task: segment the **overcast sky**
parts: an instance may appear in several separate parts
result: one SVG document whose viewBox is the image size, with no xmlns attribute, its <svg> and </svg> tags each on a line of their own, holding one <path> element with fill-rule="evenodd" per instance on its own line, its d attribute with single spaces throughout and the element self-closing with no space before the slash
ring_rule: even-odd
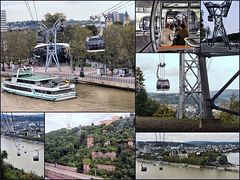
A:
<svg viewBox="0 0 240 180">
<path fill-rule="evenodd" d="M 206 141 L 225 142 L 238 142 L 239 140 L 239 134 L 237 133 L 189 133 L 186 132 L 182 133 L 165 133 L 165 141 L 179 142 L 198 141 Z M 155 133 L 136 133 L 136 141 L 156 141 Z M 163 133 L 161 133 L 161 136 L 163 136 Z M 158 136 L 159 138 L 159 135 Z"/>
<path fill-rule="evenodd" d="M 239 56 L 227 56 L 221 57 L 212 58 L 209 68 L 208 72 L 209 80 L 209 86 L 211 91 L 218 90 L 236 73 L 239 68 Z M 155 53 L 137 53 L 136 58 L 136 63 L 137 67 L 140 67 L 144 74 L 145 81 L 145 85 L 148 92 L 156 92 L 156 85 L 157 79 L 156 75 L 157 69 L 157 64 L 159 64 L 159 54 Z M 165 61 L 166 65 L 165 70 L 165 78 L 169 79 L 170 83 L 170 89 L 169 93 L 179 93 L 179 53 L 165 53 Z M 232 89 L 239 89 L 239 79 L 235 79 L 235 81 L 227 88 Z M 193 76 L 189 76 L 191 81 L 195 80 Z M 207 65 L 209 65 L 210 59 L 207 59 Z"/>
<path fill-rule="evenodd" d="M 80 125 L 84 126 L 89 125 L 91 125 L 91 123 L 95 123 L 93 124 L 98 125 L 100 121 L 110 119 L 114 115 L 123 116 L 124 118 L 127 114 L 127 116 L 131 113 L 46 113 L 45 116 L 45 132 L 48 133 L 48 132 L 63 128 L 67 128 L 68 123 L 70 123 L 70 126 L 71 128 L 76 127 Z"/>
<path fill-rule="evenodd" d="M 223 18 L 224 25 L 227 32 L 227 34 L 236 33 L 240 32 L 239 31 L 239 1 L 233 0 L 235 1 L 232 1 L 231 7 L 230 7 L 228 15 L 226 18 Z M 205 6 L 202 1 L 201 6 L 201 8 L 204 13 L 203 18 L 205 27 L 209 26 L 211 30 L 212 31 L 213 31 L 214 26 L 214 22 L 209 22 L 208 20 L 208 16 L 209 14 Z M 224 1 L 218 0 L 220 1 L 210 1 L 214 3 L 220 4 Z M 211 33 L 212 36 L 212 32 Z"/>
<path fill-rule="evenodd" d="M 83 20 L 87 20 L 92 15 L 98 15 L 102 13 L 122 1 L 35 1 L 38 19 L 41 20 L 43 19 L 45 14 L 49 13 L 53 14 L 57 12 L 64 13 L 67 17 L 67 19 Z M 7 22 L 16 21 L 31 20 L 31 17 L 27 9 L 27 7 L 24 1 L 1 1 L 1 9 L 6 10 L 7 18 Z M 135 5 L 134 1 L 128 3 L 126 2 L 119 4 L 118 12 L 123 12 L 127 11 L 129 14 L 131 19 L 134 19 L 135 15 Z M 30 6 L 35 20 L 36 20 L 35 12 L 34 10 L 33 1 L 29 1 Z"/>
</svg>

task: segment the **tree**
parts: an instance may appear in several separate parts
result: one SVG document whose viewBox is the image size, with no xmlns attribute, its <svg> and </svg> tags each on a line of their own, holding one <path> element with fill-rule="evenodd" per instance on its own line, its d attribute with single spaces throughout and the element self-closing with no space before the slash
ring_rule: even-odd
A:
<svg viewBox="0 0 240 180">
<path fill-rule="evenodd" d="M 41 20 L 43 21 L 41 22 L 49 28 L 51 28 L 58 19 L 58 18 L 63 17 L 61 18 L 66 19 L 66 16 L 62 13 L 56 13 L 54 14 L 48 13 L 44 15 L 44 20 Z"/>
<path fill-rule="evenodd" d="M 107 67 L 111 72 L 113 75 L 113 71 L 117 66 L 119 64 L 120 64 L 122 49 L 121 51 L 122 46 L 120 45 L 122 45 L 121 30 L 122 26 L 118 25 L 113 25 L 105 29 L 104 36 L 105 41 L 106 45 L 105 50 L 105 60 L 107 64 Z"/>
<path fill-rule="evenodd" d="M 88 52 L 86 50 L 86 38 L 92 33 L 86 28 L 85 28 L 78 26 L 70 26 L 72 27 L 68 27 L 65 31 L 65 35 L 66 33 L 68 36 L 68 41 L 70 44 L 71 49 L 70 53 L 71 53 L 72 64 L 73 70 L 75 66 L 81 66 L 83 71 L 83 67 L 85 63 L 86 57 L 88 56 Z"/>
<path fill-rule="evenodd" d="M 225 103 L 221 105 L 224 106 L 226 108 L 228 108 L 233 111 L 238 112 L 240 111 L 240 106 L 239 108 L 240 104 L 239 101 L 237 97 L 237 95 L 233 94 L 232 94 L 230 98 L 230 102 L 229 103 Z M 229 113 L 223 112 L 221 112 L 219 118 L 223 120 L 228 122 L 231 121 L 239 120 L 239 116 L 234 115 Z"/>
<path fill-rule="evenodd" d="M 144 80 L 145 80 L 143 74 L 143 73 L 139 67 L 138 67 L 136 71 L 136 79 L 135 77 L 136 81 L 136 99 L 135 97 L 136 104 L 135 102 L 136 106 L 136 115 L 140 116 L 143 115 L 145 110 L 146 104 L 148 97 L 147 93 L 145 89 Z"/>
<path fill-rule="evenodd" d="M 83 158 L 83 164 L 91 165 L 89 164 L 91 164 L 91 160 L 89 158 L 85 158 L 84 160 Z"/>
<path fill-rule="evenodd" d="M 220 160 L 219 158 L 219 163 L 222 165 L 226 165 L 228 163 L 227 156 L 225 155 L 221 155 Z"/>
<path fill-rule="evenodd" d="M 10 69 L 10 63 L 16 64 L 16 63 L 20 65 L 26 62 L 28 58 L 32 58 L 33 54 L 34 46 L 36 42 L 36 38 L 35 33 L 33 30 L 23 30 L 21 31 L 10 31 L 5 33 L 3 39 L 1 39 L 1 44 L 4 44 L 1 48 L 1 64 L 6 63 Z"/>
</svg>

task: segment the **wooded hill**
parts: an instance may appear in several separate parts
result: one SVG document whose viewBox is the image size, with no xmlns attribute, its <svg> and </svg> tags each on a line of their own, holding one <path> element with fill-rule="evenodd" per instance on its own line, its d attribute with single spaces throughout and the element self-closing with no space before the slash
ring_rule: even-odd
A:
<svg viewBox="0 0 240 180">
<path fill-rule="evenodd" d="M 133 127 L 134 120 L 133 116 L 129 118 L 123 118 L 114 122 L 107 126 L 101 125 L 81 126 L 70 129 L 63 128 L 58 130 L 47 133 L 45 137 L 45 162 L 54 163 L 73 167 L 77 167 L 77 172 L 84 173 L 83 164 L 88 164 L 90 167 L 89 175 L 90 174 L 94 175 L 96 169 L 96 175 L 104 178 L 131 179 L 135 179 L 135 152 L 134 145 L 129 145 L 129 142 L 134 142 L 135 135 Z M 92 152 L 100 152 L 104 153 L 111 152 L 116 153 L 116 158 L 105 158 L 107 157 L 93 158 L 92 156 Z M 95 164 L 100 164 L 116 166 L 114 171 L 109 171 L 97 168 Z M 92 148 L 87 146 L 87 137 L 92 136 L 94 140 Z"/>
</svg>

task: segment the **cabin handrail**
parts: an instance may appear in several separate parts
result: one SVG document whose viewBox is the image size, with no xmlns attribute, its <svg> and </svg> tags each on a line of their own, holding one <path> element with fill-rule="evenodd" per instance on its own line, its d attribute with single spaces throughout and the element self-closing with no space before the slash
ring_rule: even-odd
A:
<svg viewBox="0 0 240 180">
<path fill-rule="evenodd" d="M 26 67 L 28 68 L 25 67 L 23 68 L 18 68 L 16 76 L 18 78 L 20 74 L 20 72 L 26 72 L 26 70 L 30 70 L 28 74 L 33 74 L 33 67 Z"/>
</svg>

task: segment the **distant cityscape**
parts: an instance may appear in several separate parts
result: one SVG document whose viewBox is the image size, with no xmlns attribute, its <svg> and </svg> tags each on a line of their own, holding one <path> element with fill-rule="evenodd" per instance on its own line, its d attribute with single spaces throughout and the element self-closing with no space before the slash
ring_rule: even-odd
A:
<svg viewBox="0 0 240 180">
<path fill-rule="evenodd" d="M 37 27 L 37 21 L 30 20 L 28 21 L 21 21 L 11 22 L 7 22 L 7 14 L 6 10 L 1 10 L 1 32 L 14 31 L 19 30 L 32 29 L 36 29 Z M 101 21 L 101 25 L 104 27 L 107 27 L 112 25 L 116 23 L 119 23 L 125 25 L 131 22 L 131 19 L 127 11 L 123 13 L 122 13 L 115 11 L 106 15 L 105 16 L 105 21 Z M 70 26 L 79 25 L 83 27 L 84 27 L 87 25 L 93 25 L 94 23 L 93 21 L 89 20 L 79 20 L 69 19 L 71 20 L 67 20 L 66 24 L 67 26 L 70 25 Z"/>
<path fill-rule="evenodd" d="M 13 116 L 13 120 L 9 121 L 6 121 L 6 119 L 10 119 L 12 117 L 9 115 L 3 115 L 2 113 L 1 118 L 1 135 L 12 136 L 26 139 L 33 140 L 43 141 L 44 139 L 44 115 L 19 115 Z"/>
<path fill-rule="evenodd" d="M 148 92 L 149 97 L 150 97 L 162 103 L 162 104 L 166 104 L 171 108 L 174 110 L 177 110 L 178 106 L 179 94 L 177 93 L 162 93 Z M 239 90 L 231 89 L 226 89 L 216 100 L 216 104 L 221 106 L 229 104 L 231 96 L 234 95 L 236 96 L 236 99 L 239 99 Z M 188 103 L 185 108 L 190 114 L 194 114 L 197 108 L 195 106 L 195 101 L 192 99 L 188 101 Z M 218 91 L 210 91 L 210 96 L 213 97 L 217 92 Z M 214 110 L 213 109 L 213 113 L 217 115 L 219 112 L 220 111 Z M 228 108 L 227 106 L 226 108 Z"/>
<path fill-rule="evenodd" d="M 160 155 L 159 152 L 162 151 L 170 154 L 169 155 L 169 156 L 173 156 L 186 157 L 187 158 L 189 154 L 194 153 L 197 155 L 201 155 L 202 153 L 209 152 L 216 152 L 225 153 L 234 152 L 238 152 L 240 151 L 240 147 L 238 142 L 204 142 L 200 143 L 196 141 L 197 142 L 188 142 L 184 143 L 178 142 L 155 142 L 151 141 L 149 142 L 137 142 L 136 145 L 136 149 L 137 155 L 142 154 L 149 154 Z"/>
</svg>

